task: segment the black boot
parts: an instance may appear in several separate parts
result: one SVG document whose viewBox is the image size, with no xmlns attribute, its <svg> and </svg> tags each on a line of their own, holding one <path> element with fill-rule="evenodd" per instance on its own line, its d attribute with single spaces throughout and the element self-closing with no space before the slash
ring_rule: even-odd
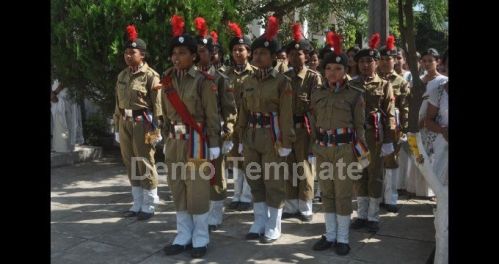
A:
<svg viewBox="0 0 499 264">
<path fill-rule="evenodd" d="M 233 201 L 229 204 L 228 209 L 235 210 L 238 208 L 240 202 L 238 201 Z"/>
<path fill-rule="evenodd" d="M 206 254 L 207 250 L 207 246 L 202 246 L 204 247 L 193 247 L 191 253 L 191 257 L 194 258 L 200 258 L 204 256 Z"/>
<path fill-rule="evenodd" d="M 350 227 L 353 229 L 360 229 L 367 226 L 367 221 L 368 223 L 367 219 L 364 219 L 356 218 L 352 223 Z"/>
<path fill-rule="evenodd" d="M 334 240 L 333 242 L 327 241 L 327 238 L 323 235 L 322 235 L 320 240 L 318 241 L 314 244 L 312 249 L 318 251 L 326 250 L 332 246 L 334 247 L 336 242 Z"/>
<path fill-rule="evenodd" d="M 239 204 L 237 208 L 240 211 L 247 211 L 251 209 L 251 203 L 247 202 L 239 202 Z"/>
<path fill-rule="evenodd" d="M 390 204 L 385 204 L 384 209 L 385 207 L 385 210 L 389 212 L 396 213 L 398 212 L 398 209 L 396 205 Z"/>
<path fill-rule="evenodd" d="M 176 255 L 181 253 L 187 250 L 192 249 L 192 244 L 184 245 L 173 244 L 171 245 L 165 246 L 163 249 L 166 255 Z"/>
<path fill-rule="evenodd" d="M 122 215 L 124 217 L 136 217 L 140 211 L 138 212 L 136 212 L 128 210 L 128 211 L 123 212 Z"/>
<path fill-rule="evenodd" d="M 282 219 L 287 219 L 297 217 L 299 213 L 293 213 L 283 212 L 281 218 Z"/>
<path fill-rule="evenodd" d="M 154 217 L 154 212 L 150 213 L 146 213 L 141 211 L 137 214 L 137 219 L 140 220 L 146 220 L 152 217 L 153 215 Z"/>
<path fill-rule="evenodd" d="M 262 235 L 263 237 L 263 234 L 255 233 L 247 233 L 245 238 L 247 239 L 245 240 L 258 240 Z"/>
<path fill-rule="evenodd" d="M 339 241 L 336 245 L 336 246 L 335 250 L 337 254 L 343 256 L 348 254 L 350 250 L 349 244 L 345 243 L 341 243 Z"/>
</svg>

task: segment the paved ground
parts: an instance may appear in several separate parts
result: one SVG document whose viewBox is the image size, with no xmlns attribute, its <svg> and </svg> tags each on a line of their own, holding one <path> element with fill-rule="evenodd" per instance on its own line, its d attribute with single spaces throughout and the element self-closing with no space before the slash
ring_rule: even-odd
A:
<svg viewBox="0 0 499 264">
<path fill-rule="evenodd" d="M 350 240 L 351 251 L 349 255 L 341 258 L 331 250 L 320 252 L 311 250 L 312 246 L 325 230 L 324 219 L 320 204 L 314 204 L 314 220 L 310 223 L 303 223 L 296 219 L 284 220 L 282 226 L 283 236 L 273 245 L 265 245 L 244 240 L 244 236 L 249 229 L 253 219 L 252 211 L 244 212 L 226 212 L 223 225 L 220 229 L 212 233 L 208 252 L 204 259 L 193 260 L 187 252 L 170 258 L 164 255 L 162 248 L 174 238 L 176 231 L 173 203 L 169 198 L 170 193 L 164 177 L 160 179 L 159 194 L 162 200 L 154 217 L 145 222 L 134 219 L 121 218 L 119 213 L 129 208 L 131 204 L 130 188 L 124 167 L 116 154 L 106 155 L 100 160 L 52 169 L 51 178 L 51 251 L 52 263 L 138 263 L 142 264 L 163 263 L 334 263 L 425 263 L 434 246 L 433 208 L 436 204 L 430 201 L 402 196 L 400 202 L 400 211 L 396 214 L 382 211 L 379 232 L 375 235 L 365 232 L 351 231 Z M 229 179 L 229 195 L 232 194 L 232 179 Z"/>
</svg>

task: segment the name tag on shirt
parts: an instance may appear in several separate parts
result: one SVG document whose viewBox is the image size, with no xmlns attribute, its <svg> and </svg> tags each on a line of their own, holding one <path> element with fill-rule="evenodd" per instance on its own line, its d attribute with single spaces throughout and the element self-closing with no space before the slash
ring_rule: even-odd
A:
<svg viewBox="0 0 499 264">
<path fill-rule="evenodd" d="M 132 117 L 132 109 L 125 109 L 125 116 L 128 117 Z"/>
<path fill-rule="evenodd" d="M 187 133 L 186 128 L 186 126 L 184 125 L 176 125 L 175 124 L 174 129 L 175 134 L 185 134 Z"/>
</svg>

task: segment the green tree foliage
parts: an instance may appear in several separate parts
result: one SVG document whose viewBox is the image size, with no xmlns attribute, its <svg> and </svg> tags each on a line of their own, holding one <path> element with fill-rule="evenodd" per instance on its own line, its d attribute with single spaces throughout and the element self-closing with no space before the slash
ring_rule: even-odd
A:
<svg viewBox="0 0 499 264">
<path fill-rule="evenodd" d="M 226 46 L 228 41 L 223 41 L 225 36 L 222 24 L 223 20 L 231 19 L 237 21 L 237 12 L 234 0 L 217 0 L 205 1 L 183 0 L 53 0 L 51 7 L 51 41 L 52 77 L 61 79 L 70 90 L 71 94 L 75 96 L 80 100 L 85 97 L 97 103 L 106 114 L 110 114 L 114 109 L 114 91 L 117 74 L 126 66 L 123 57 L 123 48 L 126 24 L 133 23 L 137 26 L 139 37 L 145 40 L 148 45 L 147 58 L 148 64 L 159 72 L 165 70 L 169 63 L 166 55 L 171 37 L 170 17 L 174 14 L 182 15 L 185 19 L 187 31 L 194 32 L 193 21 L 196 15 L 203 16 L 208 22 L 210 30 L 217 29 L 221 34 L 220 39 Z"/>
</svg>

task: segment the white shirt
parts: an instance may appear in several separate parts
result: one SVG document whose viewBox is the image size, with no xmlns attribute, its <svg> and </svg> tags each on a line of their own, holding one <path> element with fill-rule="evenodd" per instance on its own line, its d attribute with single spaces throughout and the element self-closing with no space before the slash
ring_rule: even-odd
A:
<svg viewBox="0 0 499 264">
<path fill-rule="evenodd" d="M 442 91 L 441 95 L 439 95 L 439 90 L 441 89 L 432 89 L 429 94 L 429 97 L 428 102 L 439 109 L 438 112 L 438 117 L 436 121 L 437 121 L 440 126 L 447 127 L 448 125 L 448 93 L 444 88 L 443 86 L 441 87 Z M 440 100 L 438 100 L 439 98 L 440 96 Z"/>
</svg>

